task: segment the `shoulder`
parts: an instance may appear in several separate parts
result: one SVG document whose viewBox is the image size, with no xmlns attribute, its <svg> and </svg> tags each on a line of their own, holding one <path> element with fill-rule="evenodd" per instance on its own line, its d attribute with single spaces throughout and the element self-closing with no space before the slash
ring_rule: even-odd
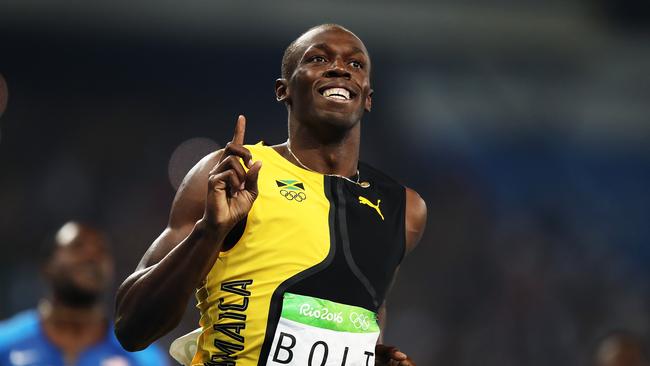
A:
<svg viewBox="0 0 650 366">
<path fill-rule="evenodd" d="M 34 310 L 28 310 L 17 314 L 10 318 L 1 322 L 0 323 L 0 353 L 3 353 L 12 347 L 37 335 L 39 321 L 37 312 Z"/>
<path fill-rule="evenodd" d="M 206 193 L 209 175 L 211 171 L 219 161 L 224 150 L 218 150 L 207 155 L 194 165 L 186 175 L 176 193 L 172 206 L 169 225 L 171 228 L 176 227 L 183 226 L 188 223 L 193 225 L 197 218 L 202 214 Z"/>
<path fill-rule="evenodd" d="M 406 238 L 407 236 L 406 245 L 407 253 L 413 250 L 422 237 L 426 226 L 427 214 L 427 208 L 426 203 L 418 193 L 414 190 L 407 187 L 405 188 L 406 194 Z"/>
<path fill-rule="evenodd" d="M 220 149 L 209 154 L 204 157 L 198 162 L 194 166 L 186 175 L 178 189 L 174 202 L 174 206 L 181 205 L 181 211 L 184 212 L 188 205 L 201 207 L 201 212 L 203 206 L 210 172 L 214 169 L 219 162 L 225 149 Z M 263 152 L 265 147 L 261 142 L 255 145 L 244 145 L 244 147 L 250 150 L 253 155 Z"/>
<path fill-rule="evenodd" d="M 414 190 L 404 186 L 388 175 L 364 162 L 359 162 L 359 167 L 362 181 L 364 178 L 373 180 L 385 189 L 398 190 L 404 195 L 405 205 L 406 252 L 407 254 L 415 248 L 422 237 L 425 229 L 427 217 L 427 207 L 423 198 Z"/>
<path fill-rule="evenodd" d="M 186 175 L 178 189 L 177 195 L 191 194 L 199 188 L 203 189 L 205 184 L 207 188 L 207 179 L 210 172 L 219 161 L 220 158 L 223 153 L 223 149 L 215 151 L 207 155 L 194 165 Z M 202 189 L 202 194 L 205 193 Z"/>
</svg>

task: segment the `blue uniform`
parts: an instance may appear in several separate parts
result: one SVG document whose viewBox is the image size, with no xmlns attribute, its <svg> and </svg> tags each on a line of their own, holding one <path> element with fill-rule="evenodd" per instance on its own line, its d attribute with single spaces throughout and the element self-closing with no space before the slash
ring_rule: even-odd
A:
<svg viewBox="0 0 650 366">
<path fill-rule="evenodd" d="M 47 339 L 42 329 L 38 313 L 34 310 L 28 310 L 0 323 L 0 366 L 73 366 L 64 364 L 63 353 Z M 125 351 L 114 336 L 113 328 L 109 324 L 109 328 L 105 337 L 102 341 L 86 349 L 80 353 L 74 366 L 137 366 L 168 365 L 168 359 L 158 346 L 153 345 L 142 351 L 133 353 Z"/>
</svg>

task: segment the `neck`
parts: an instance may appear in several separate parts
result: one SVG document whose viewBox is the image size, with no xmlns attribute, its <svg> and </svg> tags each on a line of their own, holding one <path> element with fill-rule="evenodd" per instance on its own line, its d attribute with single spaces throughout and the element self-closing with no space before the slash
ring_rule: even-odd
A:
<svg viewBox="0 0 650 366">
<path fill-rule="evenodd" d="M 289 130 L 289 138 L 288 142 L 292 151 L 300 160 L 296 161 L 287 150 L 284 155 L 288 160 L 292 161 L 298 165 L 304 165 L 311 170 L 324 174 L 331 174 L 349 177 L 356 175 L 358 166 L 360 139 L 360 125 L 358 122 L 354 127 L 338 133 L 333 133 L 330 129 L 329 133 L 321 133 L 321 131 L 315 131 L 305 124 L 294 123 L 290 123 Z"/>
<path fill-rule="evenodd" d="M 107 322 L 101 303 L 86 307 L 72 307 L 53 299 L 51 300 L 42 300 L 39 306 L 39 310 L 42 322 L 42 328 L 46 336 L 62 353 L 67 363 L 75 363 L 78 355 L 86 348 L 101 341 L 104 337 L 107 329 Z"/>
<path fill-rule="evenodd" d="M 106 317 L 101 304 L 96 304 L 86 307 L 72 307 L 54 299 L 50 300 L 42 300 L 39 305 L 39 311 L 43 322 L 47 328 L 62 332 L 69 331 L 79 332 L 88 329 L 93 329 L 98 327 L 105 328 Z"/>
</svg>

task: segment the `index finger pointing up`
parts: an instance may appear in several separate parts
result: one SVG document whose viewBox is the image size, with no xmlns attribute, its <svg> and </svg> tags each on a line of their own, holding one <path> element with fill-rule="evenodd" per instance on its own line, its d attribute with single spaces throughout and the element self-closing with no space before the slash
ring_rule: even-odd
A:
<svg viewBox="0 0 650 366">
<path fill-rule="evenodd" d="M 243 145 L 245 132 L 246 119 L 243 115 L 239 115 L 236 124 L 233 138 L 232 143 L 234 144 Z"/>
</svg>

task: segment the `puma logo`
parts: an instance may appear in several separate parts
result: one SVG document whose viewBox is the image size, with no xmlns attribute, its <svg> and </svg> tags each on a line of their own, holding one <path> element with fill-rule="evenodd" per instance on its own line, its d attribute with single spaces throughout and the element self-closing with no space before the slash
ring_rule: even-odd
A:
<svg viewBox="0 0 650 366">
<path fill-rule="evenodd" d="M 382 221 L 384 221 L 384 217 L 379 207 L 381 201 L 379 198 L 376 205 L 372 203 L 369 199 L 365 198 L 366 197 L 359 196 L 359 202 L 360 204 L 364 204 L 369 206 L 376 210 L 380 217 L 381 217 Z"/>
</svg>

